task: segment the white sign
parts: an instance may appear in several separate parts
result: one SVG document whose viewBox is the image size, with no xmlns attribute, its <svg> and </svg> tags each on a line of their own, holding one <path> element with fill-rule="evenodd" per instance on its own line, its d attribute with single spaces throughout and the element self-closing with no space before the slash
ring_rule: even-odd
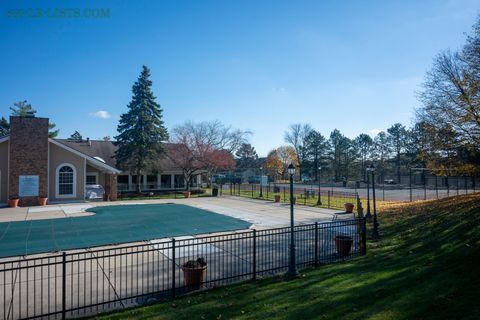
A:
<svg viewBox="0 0 480 320">
<path fill-rule="evenodd" d="M 38 196 L 39 194 L 39 176 L 37 175 L 26 175 L 22 176 L 19 176 L 19 197 Z"/>
</svg>

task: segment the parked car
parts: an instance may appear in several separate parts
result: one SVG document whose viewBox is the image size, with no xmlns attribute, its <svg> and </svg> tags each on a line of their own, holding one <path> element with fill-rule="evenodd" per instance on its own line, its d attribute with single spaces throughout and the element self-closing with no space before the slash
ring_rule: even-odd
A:
<svg viewBox="0 0 480 320">
<path fill-rule="evenodd" d="M 388 184 L 393 185 L 397 183 L 392 179 L 385 179 L 384 182 L 384 184 Z"/>
</svg>

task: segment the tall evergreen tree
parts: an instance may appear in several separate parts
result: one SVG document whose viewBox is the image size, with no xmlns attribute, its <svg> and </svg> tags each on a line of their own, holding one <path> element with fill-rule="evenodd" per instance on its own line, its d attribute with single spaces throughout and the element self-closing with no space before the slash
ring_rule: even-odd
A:
<svg viewBox="0 0 480 320">
<path fill-rule="evenodd" d="M 401 157 L 404 152 L 407 141 L 407 132 L 405 127 L 399 123 L 396 123 L 387 129 L 387 140 L 391 150 L 395 153 L 395 164 L 396 168 L 397 182 L 400 183 L 401 179 Z"/>
<path fill-rule="evenodd" d="M 306 157 L 311 168 L 310 172 L 314 173 L 314 177 L 318 180 L 320 177 L 320 173 L 318 168 L 323 165 L 323 161 L 327 152 L 329 147 L 328 142 L 322 134 L 317 131 L 313 130 L 308 134 L 305 143 L 305 151 Z"/>
<path fill-rule="evenodd" d="M 247 143 L 243 143 L 237 151 L 235 155 L 236 155 L 237 165 L 238 168 L 255 168 L 257 164 L 258 156 L 257 152 L 256 152 L 254 147 Z"/>
<path fill-rule="evenodd" d="M 155 97 L 151 89 L 152 85 L 150 78 L 150 70 L 144 65 L 142 72 L 132 88 L 133 96 L 131 101 L 128 106 L 128 112 L 121 115 L 117 129 L 119 133 L 115 138 L 118 148 L 115 154 L 118 167 L 136 174 L 136 191 L 140 193 L 140 176 L 148 170 L 152 163 L 165 154 L 165 148 L 163 142 L 168 140 L 168 132 L 164 125 L 162 118 L 162 110 L 159 104 L 155 102 Z"/>
<path fill-rule="evenodd" d="M 363 133 L 356 138 L 355 137 L 354 144 L 356 149 L 357 149 L 360 156 L 360 169 L 363 180 L 365 180 L 366 176 L 366 164 L 372 150 L 373 142 L 372 138 L 368 135 Z"/>
</svg>

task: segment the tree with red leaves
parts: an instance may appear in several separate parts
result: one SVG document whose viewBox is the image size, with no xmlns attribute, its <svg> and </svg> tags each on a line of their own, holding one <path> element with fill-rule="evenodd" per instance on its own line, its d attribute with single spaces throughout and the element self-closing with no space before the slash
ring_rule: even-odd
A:
<svg viewBox="0 0 480 320">
<path fill-rule="evenodd" d="M 192 179 L 196 174 L 203 173 L 211 174 L 216 171 L 221 170 L 227 170 L 235 167 L 235 161 L 232 155 L 245 140 L 245 136 L 250 133 L 237 130 L 233 130 L 229 127 L 226 127 L 217 121 L 211 123 L 207 122 L 196 123 L 188 122 L 174 128 L 169 149 L 168 156 L 174 164 L 182 170 L 186 183 L 186 190 L 190 190 Z"/>
</svg>

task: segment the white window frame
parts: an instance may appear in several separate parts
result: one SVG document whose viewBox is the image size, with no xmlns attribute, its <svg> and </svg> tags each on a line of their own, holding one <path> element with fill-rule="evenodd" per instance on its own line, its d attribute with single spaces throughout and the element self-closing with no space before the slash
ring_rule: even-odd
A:
<svg viewBox="0 0 480 320">
<path fill-rule="evenodd" d="M 76 191 L 77 183 L 77 172 L 76 168 L 73 164 L 69 163 L 63 163 L 59 165 L 58 165 L 56 169 L 56 187 L 55 194 L 56 198 L 76 198 L 77 194 L 77 189 Z M 73 192 L 72 194 L 68 194 L 60 195 L 59 192 L 59 171 L 63 166 L 67 166 L 73 169 L 73 189 L 72 187 Z"/>
<path fill-rule="evenodd" d="M 94 184 L 98 185 L 99 183 L 99 177 L 98 172 L 87 172 L 85 178 L 85 186 L 89 185 L 87 183 L 87 176 L 95 176 L 95 181 L 96 183 Z"/>
</svg>

